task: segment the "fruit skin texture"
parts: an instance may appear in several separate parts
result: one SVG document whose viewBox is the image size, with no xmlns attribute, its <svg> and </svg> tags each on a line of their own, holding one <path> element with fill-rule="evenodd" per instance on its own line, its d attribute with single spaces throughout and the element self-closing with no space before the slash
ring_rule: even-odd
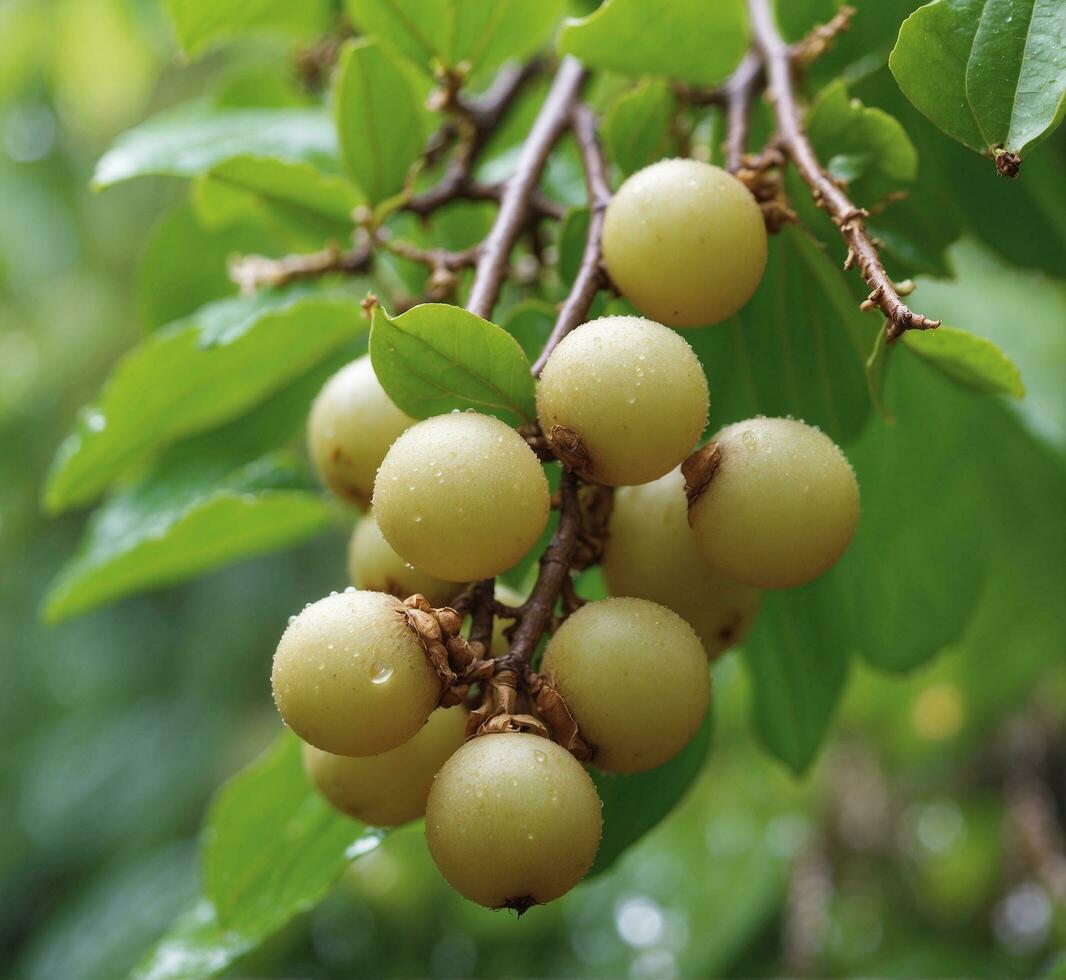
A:
<svg viewBox="0 0 1066 980">
<path fill-rule="evenodd" d="M 584 877 L 594 861 L 602 831 L 601 804 L 593 784 L 583 767 L 563 747 L 540 736 L 522 733 L 504 733 L 479 736 L 468 742 L 451 757 L 435 778 L 426 811 L 426 835 L 433 859 L 448 882 L 465 897 L 488 908 L 512 907 L 522 910 L 534 903 L 547 903 L 564 894 Z"/>
<path fill-rule="evenodd" d="M 628 597 L 591 602 L 570 616 L 553 635 L 544 652 L 540 670 L 554 681 L 575 719 L 583 737 L 597 748 L 591 764 L 604 771 L 622 773 L 642 772 L 665 763 L 685 747 L 699 729 L 709 706 L 710 684 L 707 657 L 692 627 L 670 609 L 643 599 Z"/>
<path fill-rule="evenodd" d="M 541 376 L 537 393 L 538 417 L 543 431 L 556 446 L 567 446 L 557 435 L 556 425 L 578 436 L 582 450 L 566 460 L 586 478 L 612 486 L 639 484 L 659 478 L 687 457 L 707 424 L 708 387 L 700 362 L 688 344 L 677 333 L 658 323 L 637 317 L 615 316 L 590 321 L 567 335 L 549 357 Z"/>
<path fill-rule="evenodd" d="M 714 438 L 720 451 L 718 465 L 709 483 L 690 506 L 690 520 L 700 552 L 711 567 L 723 575 L 764 589 L 800 586 L 825 572 L 841 557 L 851 541 L 860 513 L 859 490 L 855 474 L 840 448 L 820 430 L 789 418 L 754 418 L 725 427 Z"/>
<path fill-rule="evenodd" d="M 367 513 L 358 523 L 350 540 L 348 555 L 348 571 L 354 585 L 361 590 L 385 592 L 402 599 L 417 593 L 423 595 L 435 607 L 447 605 L 463 589 L 463 584 L 446 581 L 424 573 L 403 560 L 383 537 L 372 513 Z"/>
<path fill-rule="evenodd" d="M 673 327 L 697 327 L 721 322 L 740 309 L 750 298 L 761 281 L 767 258 L 767 237 L 761 212 L 753 196 L 740 181 L 722 169 L 695 160 L 672 159 L 655 163 L 628 177 L 610 203 L 606 212 L 602 243 L 606 268 L 617 287 L 642 313 Z"/>
<path fill-rule="evenodd" d="M 396 748 L 377 756 L 357 757 L 333 755 L 305 743 L 303 747 L 304 769 L 315 788 L 339 811 L 373 826 L 395 826 L 423 816 L 435 773 L 464 742 L 467 713 L 461 706 L 436 709 L 422 728 L 411 738 Z"/>
<path fill-rule="evenodd" d="M 416 422 L 393 404 L 376 378 L 368 355 L 350 362 L 327 381 L 313 403 L 308 420 L 308 444 L 314 467 L 327 487 L 340 499 L 363 508 L 369 504 L 375 474 L 389 447 L 399 435 Z"/>
<path fill-rule="evenodd" d="M 329 596 L 305 608 L 287 628 L 280 641 L 273 661 L 272 682 L 275 702 L 284 720 L 301 739 L 325 751 L 340 755 L 371 756 L 396 748 L 419 731 L 437 704 L 442 686 L 414 630 L 407 624 L 402 604 L 395 597 L 375 592 L 352 592 Z"/>
<path fill-rule="evenodd" d="M 535 543 L 548 522 L 549 488 L 540 463 L 522 438 L 513 429 L 494 417 L 473 413 L 455 413 L 424 420 L 405 432 L 392 446 L 380 468 L 375 481 L 373 507 L 381 533 L 398 554 L 424 572 L 451 581 L 470 581 L 493 576 L 517 563 Z"/>
<path fill-rule="evenodd" d="M 614 596 L 631 596 L 657 602 L 673 610 L 695 629 L 709 658 L 715 659 L 728 648 L 741 642 L 758 615 L 762 597 L 761 591 L 718 575 L 701 558 L 688 518 L 683 475 L 677 469 L 646 485 L 622 488 L 615 493 L 602 567 L 608 590 Z"/>
</svg>

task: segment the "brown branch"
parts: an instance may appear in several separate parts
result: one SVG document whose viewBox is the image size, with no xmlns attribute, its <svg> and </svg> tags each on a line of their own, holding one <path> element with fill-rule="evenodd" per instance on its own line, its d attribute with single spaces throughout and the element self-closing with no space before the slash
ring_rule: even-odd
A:
<svg viewBox="0 0 1066 980">
<path fill-rule="evenodd" d="M 881 262 L 877 248 L 865 225 L 866 211 L 856 206 L 821 165 L 802 127 L 801 114 L 793 84 L 792 52 L 781 36 L 774 21 L 769 0 L 748 0 L 756 46 L 764 62 L 768 79 L 768 96 L 773 106 L 778 125 L 780 145 L 810 189 L 813 199 L 834 221 L 848 246 L 846 269 L 857 265 L 864 280 L 871 289 L 868 299 L 861 305 L 863 309 L 879 308 L 886 318 L 886 338 L 891 342 L 910 329 L 933 329 L 941 323 L 914 312 L 904 303 Z"/>
<path fill-rule="evenodd" d="M 409 199 L 403 206 L 404 210 L 422 217 L 427 217 L 440 208 L 456 200 L 500 202 L 505 184 L 488 184 L 473 179 L 465 167 L 453 166 L 438 183 Z M 533 194 L 530 200 L 530 208 L 534 216 L 556 220 L 561 218 L 565 209 L 560 205 L 550 200 L 538 191 Z"/>
<path fill-rule="evenodd" d="M 743 165 L 749 135 L 751 114 L 756 92 L 763 79 L 762 61 L 756 52 L 750 50 L 720 90 L 720 102 L 726 112 L 725 168 L 734 175 Z"/>
<path fill-rule="evenodd" d="M 533 195 L 550 152 L 565 130 L 573 107 L 585 78 L 585 73 L 579 62 L 566 56 L 560 64 L 549 92 L 520 151 L 514 174 L 507 180 L 500 202 L 500 208 L 492 228 L 484 241 L 467 304 L 468 311 L 486 319 L 490 318 L 506 274 L 511 251 L 529 216 Z"/>
<path fill-rule="evenodd" d="M 581 263 L 571 289 L 562 305 L 552 331 L 533 367 L 533 375 L 539 376 L 550 354 L 565 336 L 584 321 L 597 291 L 606 283 L 602 262 L 601 238 L 606 209 L 611 197 L 603 152 L 597 134 L 595 113 L 586 105 L 580 104 L 574 108 L 571 117 L 571 126 L 580 150 L 585 172 L 590 212 L 589 227 Z"/>
<path fill-rule="evenodd" d="M 239 287 L 242 294 L 249 295 L 261 287 L 280 287 L 298 281 L 315 278 L 329 273 L 356 274 L 368 271 L 372 258 L 372 252 L 368 245 L 362 244 L 350 250 L 341 250 L 336 244 L 332 244 L 315 253 L 290 255 L 275 259 L 257 255 L 235 256 L 229 261 L 228 268 L 229 277 Z"/>
<path fill-rule="evenodd" d="M 482 643 L 487 656 L 490 651 L 492 638 L 495 610 L 494 590 L 495 586 L 495 579 L 491 578 L 476 582 L 471 589 L 471 626 L 469 634 L 469 643 Z"/>
</svg>

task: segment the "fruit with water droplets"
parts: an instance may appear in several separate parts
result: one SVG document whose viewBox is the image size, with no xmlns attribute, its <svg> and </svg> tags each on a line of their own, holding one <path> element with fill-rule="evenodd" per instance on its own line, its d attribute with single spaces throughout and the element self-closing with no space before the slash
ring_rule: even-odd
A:
<svg viewBox="0 0 1066 980">
<path fill-rule="evenodd" d="M 441 873 L 456 890 L 472 901 L 491 908 L 511 908 L 522 912 L 533 904 L 547 903 L 565 894 L 585 876 L 594 861 L 601 837 L 601 805 L 594 786 L 584 768 L 563 747 L 540 736 L 520 732 L 482 735 L 466 743 L 443 765 L 432 786 L 426 812 L 426 833 L 431 854 Z"/>
<path fill-rule="evenodd" d="M 275 702 L 284 720 L 300 738 L 323 751 L 350 756 L 374 756 L 398 747 L 419 731 L 440 699 L 441 683 L 414 628 L 408 622 L 405 607 L 395 597 L 377 592 L 352 591 L 330 596 L 310 605 L 291 621 L 279 643 L 273 660 L 272 681 Z"/>
<path fill-rule="evenodd" d="M 373 826 L 395 826 L 420 817 L 425 813 L 427 799 L 435 775 L 448 759 L 464 743 L 467 712 L 463 707 L 437 708 L 418 732 L 396 748 L 379 755 L 364 757 L 338 756 L 304 743 L 303 762 L 309 778 L 318 791 L 339 811 Z"/>
<path fill-rule="evenodd" d="M 683 337 L 661 324 L 637 317 L 616 316 L 596 319 L 577 328 L 561 341 L 547 360 L 537 390 L 538 417 L 542 429 L 559 457 L 589 480 L 613 486 L 647 483 L 674 468 L 689 454 L 706 425 L 709 389 L 698 358 Z"/>
</svg>

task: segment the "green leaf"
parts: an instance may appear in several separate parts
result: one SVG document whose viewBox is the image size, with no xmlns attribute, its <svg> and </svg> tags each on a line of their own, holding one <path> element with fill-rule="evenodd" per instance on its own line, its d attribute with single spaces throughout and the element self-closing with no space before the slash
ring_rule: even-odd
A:
<svg viewBox="0 0 1066 980">
<path fill-rule="evenodd" d="M 442 304 L 422 304 L 392 318 L 380 307 L 375 308 L 370 341 L 370 353 L 377 378 L 396 405 L 414 418 L 426 418 L 456 410 L 470 409 L 493 415 L 515 425 L 534 420 L 536 416 L 533 381 L 529 362 L 516 340 L 508 332 L 458 307 Z"/>
<path fill-rule="evenodd" d="M 602 136 L 609 155 L 625 174 L 630 174 L 667 155 L 670 149 L 670 125 L 676 106 L 676 98 L 668 83 L 661 79 L 646 79 L 637 86 L 622 93 L 614 102 L 604 118 Z"/>
<path fill-rule="evenodd" d="M 502 324 L 503 328 L 516 339 L 530 362 L 534 361 L 540 354 L 557 318 L 555 308 L 548 302 L 530 299 L 517 304 L 508 311 Z"/>
<path fill-rule="evenodd" d="M 665 818 L 681 800 L 702 769 L 710 747 L 713 728 L 712 711 L 708 711 L 701 728 L 684 749 L 666 764 L 649 771 L 632 775 L 612 775 L 589 770 L 603 805 L 603 835 L 595 861 L 589 873 L 590 878 L 608 869 L 626 849 Z"/>
<path fill-rule="evenodd" d="M 287 453 L 274 451 L 304 429 L 310 403 L 330 374 L 348 360 L 344 354 L 324 363 L 246 416 L 208 434 L 191 438 L 168 449 L 148 472 L 110 498 L 92 516 L 76 556 L 60 572 L 45 598 L 45 617 L 52 623 L 125 596 L 180 581 L 233 561 L 286 547 L 324 528 L 333 514 L 304 464 Z"/>
<path fill-rule="evenodd" d="M 801 588 L 767 593 L 759 617 L 744 644 L 743 653 L 753 684 L 752 724 L 769 750 L 798 775 L 805 771 L 821 747 L 845 686 L 854 642 L 841 614 L 835 571 Z"/>
<path fill-rule="evenodd" d="M 568 286 L 572 284 L 578 273 L 587 241 L 590 218 L 590 212 L 586 206 L 569 208 L 565 213 L 558 229 L 557 249 L 558 255 L 557 265 L 560 278 Z"/>
<path fill-rule="evenodd" d="M 1019 369 L 1002 350 L 989 340 L 959 329 L 943 326 L 933 331 L 907 331 L 901 341 L 909 349 L 956 383 L 982 394 L 1000 394 L 1020 398 L 1024 397 L 1025 390 Z"/>
<path fill-rule="evenodd" d="M 890 412 L 886 406 L 884 392 L 888 368 L 893 348 L 888 346 L 884 329 L 877 332 L 873 348 L 866 364 L 866 372 L 868 388 L 872 405 L 881 417 L 890 424 L 894 421 Z"/>
<path fill-rule="evenodd" d="M 190 317 L 159 329 L 117 363 L 95 406 L 83 410 L 75 428 L 60 447 L 47 482 L 45 501 L 50 510 L 58 511 L 89 502 L 118 475 L 152 451 L 235 418 L 361 334 L 366 325 L 358 302 L 346 295 L 299 289 L 217 301 Z"/>
<path fill-rule="evenodd" d="M 217 975 L 279 930 L 295 916 L 318 903 L 349 861 L 376 849 L 386 832 L 367 828 L 335 811 L 312 789 L 303 772 L 299 739 L 285 731 L 266 753 L 222 787 L 211 805 L 203 831 L 203 870 L 206 895 L 181 917 L 134 974 L 144 980 L 167 980 Z"/>
<path fill-rule="evenodd" d="M 1066 24 L 1060 0 L 936 0 L 912 13 L 904 22 L 888 63 L 906 97 L 945 133 L 980 153 L 991 153 L 1001 147 L 1022 156 L 1060 123 L 1066 110 Z"/>
<path fill-rule="evenodd" d="M 844 81 L 838 80 L 825 88 L 816 100 L 807 118 L 807 132 L 817 153 L 833 177 L 848 182 L 853 199 L 864 205 L 875 204 L 914 181 L 917 174 L 918 160 L 917 152 L 900 123 L 881 109 L 865 107 L 859 99 L 850 99 Z"/>
<path fill-rule="evenodd" d="M 748 24 L 743 0 L 671 0 L 670 4 L 656 0 L 607 0 L 595 12 L 584 18 L 568 20 L 559 36 L 558 47 L 561 54 L 572 54 L 593 68 L 613 70 L 630 75 L 648 74 L 680 79 L 696 85 L 711 85 L 721 82 L 736 67 L 748 47 Z"/>
<path fill-rule="evenodd" d="M 302 0 L 298 4 L 287 0 L 167 0 L 167 8 L 179 42 L 187 54 L 194 55 L 220 43 L 251 33 L 269 33 L 301 38 L 313 37 L 325 31 L 329 24 L 332 12 L 330 0 Z"/>
<path fill-rule="evenodd" d="M 336 124 L 343 162 L 347 171 L 372 204 L 379 204 L 404 189 L 411 166 L 420 158 L 424 143 L 421 112 L 410 77 L 381 44 L 364 39 L 347 45 L 342 52 L 334 83 L 334 104 Z"/>
<path fill-rule="evenodd" d="M 778 416 L 792 415 L 821 426 L 840 443 L 855 438 L 865 426 L 871 405 L 866 380 L 865 366 L 874 320 L 861 313 L 841 270 L 799 229 L 791 226 L 772 239 L 766 274 L 754 297 L 738 315 L 720 325 L 685 331 L 684 335 L 699 356 L 708 378 L 714 428 L 758 414 Z"/>
<path fill-rule="evenodd" d="M 349 15 L 365 33 L 374 35 L 390 44 L 431 77 L 434 61 L 451 68 L 468 61 L 475 71 L 482 72 L 510 59 L 521 59 L 538 50 L 547 40 L 564 12 L 563 0 L 497 0 L 491 3 L 484 0 L 345 0 Z"/>
<path fill-rule="evenodd" d="M 327 174 L 337 174 L 337 140 L 332 122 L 325 112 L 313 109 L 219 109 L 197 101 L 157 115 L 121 135 L 97 164 L 93 182 L 96 187 L 103 188 L 131 178 L 152 175 L 192 177 L 207 173 L 223 162 L 235 157 L 266 157 L 289 163 L 304 163 Z"/>
</svg>

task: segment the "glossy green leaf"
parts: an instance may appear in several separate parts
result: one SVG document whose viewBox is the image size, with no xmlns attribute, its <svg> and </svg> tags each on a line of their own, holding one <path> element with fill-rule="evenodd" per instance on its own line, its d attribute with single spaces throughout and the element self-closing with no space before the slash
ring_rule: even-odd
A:
<svg viewBox="0 0 1066 980">
<path fill-rule="evenodd" d="M 332 13 L 330 0 L 301 0 L 297 4 L 287 0 L 167 0 L 167 8 L 180 45 L 188 54 L 198 54 L 206 48 L 249 34 L 266 33 L 301 38 L 313 37 L 326 31 Z"/>
<path fill-rule="evenodd" d="M 334 110 L 342 157 L 346 170 L 372 204 L 379 204 L 403 190 L 411 167 L 421 155 L 424 143 L 421 112 L 409 74 L 380 43 L 364 39 L 347 45 L 341 56 L 334 82 Z"/>
<path fill-rule="evenodd" d="M 212 803 L 203 830 L 203 870 L 205 894 L 165 935 L 134 974 L 143 980 L 173 980 L 216 975 L 262 943 L 300 913 L 316 905 L 350 861 L 377 848 L 386 832 L 366 828 L 335 811 L 312 789 L 303 772 L 299 739 L 285 731 L 266 753 L 223 786 Z"/>
<path fill-rule="evenodd" d="M 613 775 L 590 770 L 603 806 L 603 834 L 597 856 L 588 876 L 594 876 L 608 869 L 624 851 L 665 818 L 681 800 L 702 769 L 711 745 L 713 726 L 713 712 L 709 711 L 699 731 L 682 751 L 670 761 L 650 771 L 629 775 Z"/>
<path fill-rule="evenodd" d="M 903 335 L 902 342 L 910 350 L 955 382 L 983 394 L 1000 394 L 1018 398 L 1024 397 L 1025 390 L 1019 369 L 1003 351 L 990 341 L 963 330 L 943 326 L 933 331 L 909 331 Z"/>
<path fill-rule="evenodd" d="M 767 272 L 753 299 L 736 316 L 722 324 L 683 333 L 699 356 L 709 381 L 711 429 L 758 414 L 799 417 L 826 430 L 837 441 L 845 442 L 856 437 L 865 425 L 871 409 L 864 368 L 877 320 L 862 315 L 841 270 L 800 230 L 792 226 L 771 239 Z"/>
<path fill-rule="evenodd" d="M 93 184 L 100 189 L 131 178 L 153 175 L 191 177 L 206 173 L 225 161 L 235 157 L 265 157 L 289 163 L 303 163 L 329 174 L 338 172 L 337 139 L 332 122 L 325 112 L 313 109 L 220 109 L 200 102 L 183 105 L 160 114 L 121 135 L 97 164 Z"/>
<path fill-rule="evenodd" d="M 706 85 L 719 83 L 736 67 L 748 46 L 748 24 L 743 0 L 671 0 L 670 4 L 656 0 L 607 0 L 595 12 L 584 18 L 568 21 L 559 36 L 558 47 L 560 53 L 573 55 L 592 67 L 616 71 L 630 75 L 648 74 L 680 79 L 693 84 Z"/>
<path fill-rule="evenodd" d="M 1066 108 L 1066 20 L 1060 0 L 936 0 L 912 13 L 902 26 L 889 63 L 897 82 L 910 101 L 943 131 L 977 152 L 990 153 L 1001 147 L 1022 156 L 1061 122 Z"/>
<path fill-rule="evenodd" d="M 861 205 L 875 204 L 914 181 L 917 173 L 918 161 L 917 152 L 900 123 L 881 109 L 866 107 L 858 99 L 850 98 L 845 83 L 840 79 L 825 88 L 816 100 L 807 118 L 807 131 L 816 152 L 833 177 L 848 182 L 851 198 Z"/>
<path fill-rule="evenodd" d="M 222 300 L 153 333 L 118 362 L 95 405 L 83 410 L 75 428 L 60 447 L 48 479 L 45 498 L 48 508 L 58 511 L 89 502 L 118 475 L 152 451 L 236 417 L 361 334 L 366 325 L 358 302 L 346 295 L 297 289 Z"/>
<path fill-rule="evenodd" d="M 466 61 L 476 72 L 490 69 L 509 59 L 517 60 L 532 54 L 547 41 L 563 13 L 566 4 L 560 0 L 463 0 L 346 0 L 347 9 L 354 22 L 366 32 L 386 41 L 425 72 L 432 73 L 434 61 L 453 68 Z"/>
<path fill-rule="evenodd" d="M 414 418 L 426 418 L 456 410 L 470 409 L 493 415 L 515 425 L 535 419 L 534 386 L 529 362 L 515 338 L 501 328 L 458 307 L 445 304 L 422 304 L 392 318 L 379 307 L 375 308 L 369 350 L 377 377 L 395 404 Z"/>
<path fill-rule="evenodd" d="M 277 451 L 304 429 L 310 403 L 330 374 L 348 360 L 347 352 L 328 360 L 242 418 L 209 433 L 184 440 L 163 453 L 150 470 L 109 498 L 91 517 L 77 554 L 59 573 L 44 601 L 46 619 L 54 622 L 128 595 L 184 580 L 227 563 L 286 547 L 320 530 L 331 521 L 333 513 L 304 464 L 287 452 Z"/>
<path fill-rule="evenodd" d="M 646 79 L 637 86 L 622 93 L 614 102 L 604 118 L 602 129 L 603 142 L 611 158 L 625 174 L 630 174 L 667 155 L 670 150 L 670 128 L 677 101 L 667 82 L 661 79 Z"/>
<path fill-rule="evenodd" d="M 814 759 L 825 738 L 843 691 L 855 642 L 841 613 L 835 571 L 801 588 L 768 592 L 753 629 L 744 643 L 743 654 L 753 683 L 752 724 L 767 748 L 796 774 L 802 774 Z"/>
<path fill-rule="evenodd" d="M 866 363 L 866 371 L 868 387 L 872 404 L 875 409 L 886 421 L 891 423 L 893 419 L 885 403 L 885 396 L 884 392 L 891 355 L 894 349 L 887 344 L 886 335 L 884 329 L 877 332 L 873 347 Z"/>
<path fill-rule="evenodd" d="M 539 356 L 555 322 L 556 312 L 552 304 L 538 300 L 526 300 L 513 307 L 507 312 L 501 326 L 517 340 L 527 358 L 532 362 Z"/>
<path fill-rule="evenodd" d="M 568 208 L 558 228 L 557 248 L 558 256 L 557 262 L 559 275 L 566 287 L 572 284 L 579 270 L 587 241 L 590 218 L 590 212 L 586 206 Z"/>
</svg>

